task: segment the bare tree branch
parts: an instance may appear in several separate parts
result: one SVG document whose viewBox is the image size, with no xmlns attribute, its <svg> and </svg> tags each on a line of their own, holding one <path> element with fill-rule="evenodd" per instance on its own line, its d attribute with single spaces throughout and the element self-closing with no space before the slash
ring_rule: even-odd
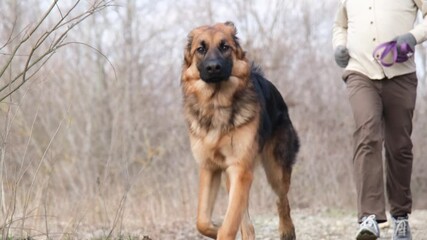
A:
<svg viewBox="0 0 427 240">
<path fill-rule="evenodd" d="M 31 29 L 27 35 L 19 43 L 14 49 L 6 63 L 1 69 L 0 74 L 0 80 L 4 75 L 5 71 L 10 68 L 13 60 L 17 55 L 18 50 L 30 39 L 34 37 L 36 32 L 52 12 L 53 8 L 57 7 L 61 17 L 57 20 L 56 24 L 36 39 L 36 43 L 31 48 L 26 60 L 25 65 L 22 71 L 10 79 L 4 86 L 0 87 L 0 102 L 18 90 L 28 80 L 27 75 L 33 67 L 37 67 L 36 72 L 47 62 L 57 50 L 67 45 L 63 43 L 69 32 L 75 27 L 92 15 L 110 6 L 112 6 L 111 1 L 102 0 L 96 1 L 87 10 L 80 14 L 67 20 L 70 15 L 76 8 L 80 2 L 80 0 L 78 0 L 63 14 L 57 5 L 58 0 L 55 0 L 37 23 L 35 27 Z M 48 38 L 54 33 L 60 32 L 58 31 L 63 31 L 55 38 L 47 49 L 42 48 L 43 44 L 47 42 Z M 40 56 L 33 60 L 34 53 L 41 51 Z M 18 79 L 22 79 L 20 83 L 14 86 L 12 86 Z M 65 27 L 67 29 L 60 30 Z M 32 77 L 35 74 L 31 74 Z"/>
<path fill-rule="evenodd" d="M 22 45 L 23 44 L 29 39 L 40 26 L 51 12 L 53 8 L 58 0 L 55 0 L 49 8 L 45 13 L 43 17 L 38 21 L 36 25 L 24 39 L 22 39 L 20 43 L 16 46 L 11 56 L 4 66 L 0 72 L 0 77 L 2 77 L 4 73 L 9 66 L 13 59 L 16 53 Z"/>
</svg>

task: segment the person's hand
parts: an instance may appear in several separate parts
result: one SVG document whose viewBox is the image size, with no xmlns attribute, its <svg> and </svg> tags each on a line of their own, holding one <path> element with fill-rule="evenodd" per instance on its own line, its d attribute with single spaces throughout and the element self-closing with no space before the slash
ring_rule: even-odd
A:
<svg viewBox="0 0 427 240">
<path fill-rule="evenodd" d="M 345 46 L 338 46 L 336 49 L 334 54 L 335 60 L 338 66 L 342 67 L 340 68 L 345 68 L 348 64 L 350 57 L 348 50 Z"/>
<path fill-rule="evenodd" d="M 408 54 L 408 50 L 404 51 L 401 51 L 401 45 L 403 44 L 407 44 L 408 48 L 409 46 L 413 53 L 414 52 L 416 43 L 417 43 L 415 38 L 411 33 L 407 33 L 402 35 L 397 36 L 394 40 L 397 44 L 397 48 L 398 54 L 399 55 L 403 54 L 406 55 Z"/>
</svg>

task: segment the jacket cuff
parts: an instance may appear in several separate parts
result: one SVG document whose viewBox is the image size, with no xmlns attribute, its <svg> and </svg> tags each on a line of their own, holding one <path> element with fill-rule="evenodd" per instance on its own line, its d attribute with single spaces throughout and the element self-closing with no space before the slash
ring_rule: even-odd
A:
<svg viewBox="0 0 427 240">
<path fill-rule="evenodd" d="M 424 23 L 419 25 L 409 32 L 410 33 L 415 37 L 417 44 L 424 42 L 427 38 L 427 30 L 426 26 L 421 26 L 425 24 Z"/>
</svg>

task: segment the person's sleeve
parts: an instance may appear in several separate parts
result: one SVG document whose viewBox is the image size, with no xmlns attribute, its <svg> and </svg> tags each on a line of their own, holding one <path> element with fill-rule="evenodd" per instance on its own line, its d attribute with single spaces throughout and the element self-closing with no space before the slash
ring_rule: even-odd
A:
<svg viewBox="0 0 427 240">
<path fill-rule="evenodd" d="M 423 19 L 421 23 L 419 24 L 413 29 L 410 32 L 415 38 L 417 42 L 418 43 L 416 44 L 421 43 L 427 40 L 427 0 L 415 0 L 415 2 L 419 10 L 421 11 Z"/>
<path fill-rule="evenodd" d="M 333 34 L 332 39 L 333 47 L 334 51 L 338 46 L 346 46 L 347 44 L 347 15 L 345 7 L 345 1 L 341 0 L 338 9 L 336 13 L 334 22 L 333 27 Z"/>
</svg>

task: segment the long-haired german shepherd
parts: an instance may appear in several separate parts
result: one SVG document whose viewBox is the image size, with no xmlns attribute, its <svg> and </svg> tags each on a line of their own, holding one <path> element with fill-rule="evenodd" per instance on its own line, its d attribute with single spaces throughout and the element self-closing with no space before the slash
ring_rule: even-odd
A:
<svg viewBox="0 0 427 240">
<path fill-rule="evenodd" d="M 269 183 L 278 197 L 277 205 L 280 221 L 279 232 L 282 240 L 295 239 L 295 232 L 291 217 L 287 195 L 290 185 L 292 166 L 299 148 L 299 140 L 290 120 L 287 107 L 278 90 L 264 77 L 259 68 L 253 66 L 246 58 L 236 36 L 237 31 L 232 21 L 196 28 L 189 33 L 185 54 L 181 80 L 184 103 L 184 111 L 189 131 L 192 152 L 199 165 L 200 175 L 198 203 L 197 228 L 203 235 L 218 239 L 235 239 L 240 226 L 243 239 L 255 239 L 254 229 L 248 214 L 248 200 L 255 167 L 259 161 L 263 164 Z M 229 194 L 228 208 L 222 226 L 217 226 L 211 222 L 211 217 L 220 182 L 222 171 L 226 176 L 226 183 Z"/>
</svg>

